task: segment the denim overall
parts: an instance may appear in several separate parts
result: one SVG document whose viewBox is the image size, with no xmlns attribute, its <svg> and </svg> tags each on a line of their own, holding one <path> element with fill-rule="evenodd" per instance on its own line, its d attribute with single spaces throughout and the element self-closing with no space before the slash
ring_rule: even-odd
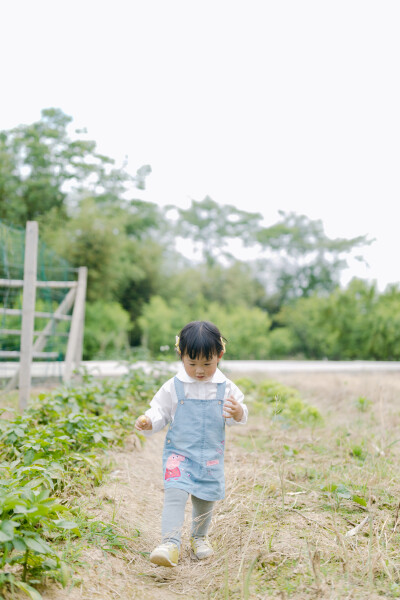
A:
<svg viewBox="0 0 400 600">
<path fill-rule="evenodd" d="M 195 399 L 189 399 L 185 397 L 183 383 L 175 376 L 174 382 L 178 403 L 173 422 L 169 426 L 164 445 L 163 458 L 164 488 L 176 487 L 185 490 L 190 494 L 204 500 L 213 501 L 224 498 L 225 490 L 224 467 L 225 431 L 225 420 L 223 416 L 223 407 L 226 383 L 217 383 L 217 397 L 211 400 Z"/>
</svg>

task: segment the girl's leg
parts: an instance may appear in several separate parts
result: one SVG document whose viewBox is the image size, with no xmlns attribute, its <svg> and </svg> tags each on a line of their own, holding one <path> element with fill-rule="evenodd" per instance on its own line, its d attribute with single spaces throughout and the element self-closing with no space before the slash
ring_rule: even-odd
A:
<svg viewBox="0 0 400 600">
<path fill-rule="evenodd" d="M 191 534 L 193 538 L 204 537 L 207 535 L 208 528 L 210 524 L 212 516 L 214 501 L 208 501 L 200 499 L 192 495 L 192 530 Z"/>
<path fill-rule="evenodd" d="M 167 488 L 164 493 L 164 504 L 162 516 L 162 542 L 172 542 L 176 544 L 180 547 L 181 533 L 184 521 L 185 509 L 186 504 L 189 494 L 184 490 L 177 488 Z"/>
</svg>

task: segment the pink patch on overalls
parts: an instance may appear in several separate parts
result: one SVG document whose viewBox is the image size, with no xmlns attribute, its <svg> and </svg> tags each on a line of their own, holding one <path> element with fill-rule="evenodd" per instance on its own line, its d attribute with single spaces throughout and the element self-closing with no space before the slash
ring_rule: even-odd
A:
<svg viewBox="0 0 400 600">
<path fill-rule="evenodd" d="M 185 460 L 185 456 L 173 454 L 168 457 L 166 464 L 165 480 L 176 479 L 182 476 L 179 467 L 179 463 Z"/>
</svg>

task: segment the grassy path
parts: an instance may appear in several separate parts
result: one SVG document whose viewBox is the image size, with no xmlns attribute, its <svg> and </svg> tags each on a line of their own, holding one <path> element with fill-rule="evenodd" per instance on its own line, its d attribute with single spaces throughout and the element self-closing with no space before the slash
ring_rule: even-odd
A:
<svg viewBox="0 0 400 600">
<path fill-rule="evenodd" d="M 234 438 L 245 433 L 244 428 L 241 432 L 229 430 L 227 437 L 226 473 L 228 482 L 226 499 L 217 505 L 211 534 L 216 551 L 216 557 L 202 562 L 195 561 L 190 557 L 188 544 L 191 504 L 187 505 L 181 557 L 178 567 L 174 569 L 155 567 L 148 561 L 148 554 L 160 540 L 161 512 L 163 497 L 163 485 L 161 475 L 161 457 L 164 438 L 163 432 L 151 437 L 141 446 L 132 438 L 123 451 L 113 452 L 111 456 L 114 466 L 107 483 L 96 489 L 93 497 L 81 497 L 82 506 L 97 520 L 113 523 L 116 530 L 125 536 L 132 536 L 124 552 L 118 552 L 115 557 L 99 548 L 81 548 L 79 555 L 80 566 L 75 577 L 75 585 L 63 590 L 53 585 L 45 591 L 41 590 L 44 600 L 92 600 L 96 598 L 107 600 L 122 598 L 126 600 L 161 598 L 167 600 L 178 597 L 191 598 L 215 597 L 215 586 L 228 589 L 239 599 L 247 561 L 242 561 L 248 550 L 248 519 L 252 518 L 247 494 L 242 490 L 251 490 L 255 467 L 260 458 L 258 453 L 253 456 L 234 442 Z"/>
<path fill-rule="evenodd" d="M 209 599 L 281 599 L 310 600 L 316 598 L 346 600 L 400 597 L 400 511 L 399 410 L 400 382 L 395 375 L 287 375 L 279 375 L 279 380 L 300 390 L 304 399 L 318 407 L 324 418 L 324 424 L 315 429 L 279 426 L 261 415 L 252 415 L 246 428 L 228 429 L 226 462 L 227 496 L 217 507 L 213 520 L 211 538 L 217 555 L 199 564 L 190 558 L 187 545 L 190 506 L 188 502 L 182 557 L 176 570 L 154 567 L 148 561 L 148 553 L 159 540 L 162 499 L 161 457 L 164 433 L 157 434 L 140 447 L 131 439 L 123 451 L 111 453 L 114 466 L 106 484 L 96 489 L 93 497 L 82 497 L 82 503 L 96 519 L 114 523 L 116 530 L 129 538 L 125 550 L 112 555 L 101 548 L 81 549 L 77 576 L 81 581 L 70 589 L 62 590 L 53 586 L 43 593 L 44 600 L 114 600 L 183 598 L 187 600 Z"/>
</svg>

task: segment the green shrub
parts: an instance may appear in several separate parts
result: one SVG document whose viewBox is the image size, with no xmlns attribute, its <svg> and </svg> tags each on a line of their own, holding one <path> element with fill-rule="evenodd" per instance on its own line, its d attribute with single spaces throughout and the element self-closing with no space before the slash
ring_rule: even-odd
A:
<svg viewBox="0 0 400 600">
<path fill-rule="evenodd" d="M 178 311 L 171 306 L 167 304 L 165 300 L 158 296 L 153 296 L 148 304 L 143 307 L 142 314 L 138 320 L 142 333 L 142 343 L 144 347 L 148 348 L 155 357 L 158 357 L 162 347 L 166 349 L 170 356 L 175 356 L 174 351 L 175 337 L 183 325 L 176 324 L 176 319 Z"/>
<path fill-rule="evenodd" d="M 100 300 L 93 302 L 87 302 L 85 313 L 85 328 L 83 357 L 85 360 L 102 359 L 117 359 L 126 358 L 129 354 L 129 350 L 128 333 L 130 326 L 129 314 L 116 302 L 105 302 Z"/>
<path fill-rule="evenodd" d="M 296 354 L 297 346 L 295 337 L 293 333 L 289 328 L 284 327 L 280 327 L 270 331 L 268 335 L 270 346 L 270 358 L 274 359 L 285 358 Z"/>
<path fill-rule="evenodd" d="M 193 320 L 208 320 L 214 322 L 219 328 L 228 341 L 226 357 L 230 359 L 265 359 L 270 357 L 270 343 L 268 334 L 271 323 L 271 319 L 266 312 L 256 307 L 234 306 L 228 307 L 215 303 L 204 303 L 200 302 L 194 307 L 189 308 L 173 301 L 169 304 L 160 297 L 154 296 L 143 309 L 142 314 L 138 321 L 143 333 L 143 344 L 150 349 L 154 357 L 159 357 L 161 348 L 169 347 L 169 353 L 171 357 L 176 357 L 174 351 L 175 337 L 186 323 Z"/>
<path fill-rule="evenodd" d="M 312 406 L 302 399 L 299 392 L 294 388 L 286 386 L 274 380 L 266 380 L 258 384 L 254 392 L 255 400 L 251 406 L 258 412 L 265 413 L 275 420 L 282 422 L 285 425 L 295 424 L 300 425 L 315 425 L 322 422 L 322 418 L 317 408 Z"/>
<path fill-rule="evenodd" d="M 355 402 L 356 408 L 362 412 L 366 412 L 370 409 L 372 404 L 371 400 L 365 397 L 361 396 L 360 395 Z"/>
<path fill-rule="evenodd" d="M 238 386 L 245 396 L 247 396 L 254 393 L 257 388 L 257 386 L 255 382 L 251 379 L 247 377 L 240 377 L 242 378 L 235 379 L 235 384 Z"/>
</svg>

